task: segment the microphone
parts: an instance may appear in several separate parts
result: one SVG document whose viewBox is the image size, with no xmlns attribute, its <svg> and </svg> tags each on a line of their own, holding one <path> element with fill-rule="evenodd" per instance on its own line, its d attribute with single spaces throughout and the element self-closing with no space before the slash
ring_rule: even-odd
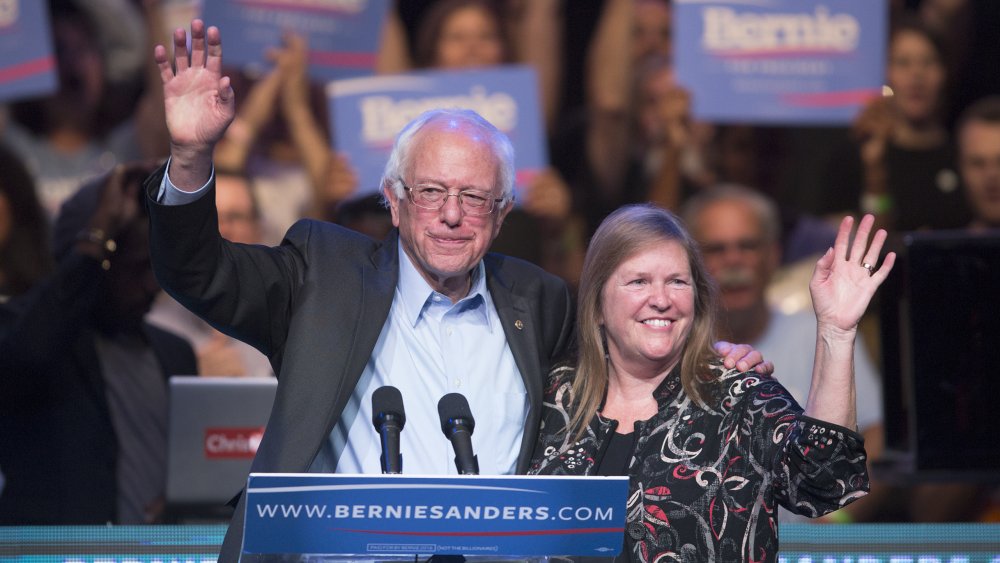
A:
<svg viewBox="0 0 1000 563">
<path fill-rule="evenodd" d="M 475 425 L 467 399 L 459 393 L 449 393 L 441 398 L 438 404 L 438 410 L 441 422 L 442 431 L 451 442 L 456 454 L 455 463 L 459 474 L 468 475 L 479 475 L 478 457 L 473 453 L 471 438 Z"/>
<path fill-rule="evenodd" d="M 405 423 L 405 414 L 400 390 L 392 386 L 382 386 L 374 391 L 372 398 L 372 421 L 376 430 L 380 435 L 382 449 L 381 464 L 382 474 L 402 474 L 402 455 L 400 451 L 400 433 Z"/>
</svg>

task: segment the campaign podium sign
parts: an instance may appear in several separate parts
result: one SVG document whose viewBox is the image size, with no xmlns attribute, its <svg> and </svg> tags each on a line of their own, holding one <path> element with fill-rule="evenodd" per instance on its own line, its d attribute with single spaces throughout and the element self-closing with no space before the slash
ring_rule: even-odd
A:
<svg viewBox="0 0 1000 563">
<path fill-rule="evenodd" d="M 845 124 L 854 119 L 863 105 L 880 94 L 885 75 L 887 24 L 887 4 L 884 0 L 674 0 L 674 48 L 677 80 L 692 93 L 694 117 L 703 121 L 775 124 Z"/>
<path fill-rule="evenodd" d="M 248 478 L 243 552 L 254 554 L 300 554 L 411 559 L 415 556 L 446 555 L 487 556 L 493 559 L 570 555 L 612 557 L 622 550 L 628 482 L 628 477 L 343 475 L 339 474 L 252 474 Z"/>
<path fill-rule="evenodd" d="M 548 165 L 548 159 L 535 71 L 529 66 L 511 65 L 492 69 L 453 71 L 429 71 L 332 81 L 327 90 L 334 148 L 345 154 L 357 174 L 359 183 L 358 196 L 379 192 L 381 177 L 395 138 L 405 125 L 425 111 L 437 108 L 461 108 L 474 110 L 508 136 L 515 150 L 516 185 L 523 186 Z"/>
<path fill-rule="evenodd" d="M 203 0 L 202 17 L 207 24 L 219 27 L 224 39 L 224 63 L 256 71 L 260 71 L 271 66 L 266 57 L 267 50 L 281 45 L 283 33 L 290 31 L 303 36 L 309 45 L 309 75 L 321 81 L 369 74 L 373 71 L 383 23 L 387 14 L 389 0 Z"/>
<path fill-rule="evenodd" d="M 20 99 L 47 94 L 55 91 L 58 85 L 56 74 L 56 63 L 52 46 L 51 29 L 49 24 L 47 3 L 34 0 L 0 0 L 0 101 Z"/>
</svg>

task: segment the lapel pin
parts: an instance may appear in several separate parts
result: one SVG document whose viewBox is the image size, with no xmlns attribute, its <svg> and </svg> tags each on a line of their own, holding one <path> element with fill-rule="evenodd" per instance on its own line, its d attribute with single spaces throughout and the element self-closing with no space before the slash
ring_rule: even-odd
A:
<svg viewBox="0 0 1000 563">
<path fill-rule="evenodd" d="M 518 330 L 522 330 L 524 326 L 524 324 L 521 319 L 516 319 L 514 325 Z"/>
</svg>

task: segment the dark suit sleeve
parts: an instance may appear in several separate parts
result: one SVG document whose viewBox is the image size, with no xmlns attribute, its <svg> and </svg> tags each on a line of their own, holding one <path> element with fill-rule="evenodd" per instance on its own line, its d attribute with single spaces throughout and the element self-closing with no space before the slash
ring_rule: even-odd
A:
<svg viewBox="0 0 1000 563">
<path fill-rule="evenodd" d="M 549 365 L 551 366 L 569 357 L 574 351 L 576 344 L 574 302 L 570 294 L 569 288 L 565 283 L 561 283 L 559 289 L 561 293 L 560 298 L 562 304 L 561 313 L 561 320 L 559 334 Z"/>
<path fill-rule="evenodd" d="M 248 343 L 269 356 L 283 346 L 296 293 L 303 281 L 304 267 L 301 251 L 308 243 L 309 224 L 300 224 L 292 228 L 283 245 L 274 248 L 233 243 L 225 240 L 219 235 L 213 178 L 207 194 L 192 203 L 174 206 L 160 205 L 155 200 L 165 170 L 163 166 L 145 181 L 150 220 L 150 249 L 154 273 L 162 288 L 183 305 L 220 331 Z"/>
</svg>

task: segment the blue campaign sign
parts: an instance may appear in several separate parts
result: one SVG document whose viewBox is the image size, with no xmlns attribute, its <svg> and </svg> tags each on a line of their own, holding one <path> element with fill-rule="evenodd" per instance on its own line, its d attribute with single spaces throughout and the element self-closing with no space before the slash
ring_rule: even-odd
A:
<svg viewBox="0 0 1000 563">
<path fill-rule="evenodd" d="M 627 477 L 556 477 L 522 476 L 496 477 L 474 476 L 433 477 L 308 474 L 251 474 L 248 483 L 243 551 L 248 553 L 400 556 L 429 555 L 486 555 L 500 557 L 559 555 L 583 555 L 613 557 L 622 548 L 628 483 Z"/>
<path fill-rule="evenodd" d="M 842 124 L 850 122 L 867 101 L 880 94 L 885 74 L 887 23 L 887 3 L 881 0 L 675 0 L 675 55 L 677 80 L 692 93 L 694 117 L 706 121 L 781 124 Z"/>
<path fill-rule="evenodd" d="M 388 11 L 388 0 L 204 0 L 202 16 L 206 24 L 219 27 L 223 40 L 225 64 L 258 70 L 271 66 L 265 57 L 268 49 L 281 46 L 283 34 L 288 31 L 298 33 L 307 39 L 309 50 L 310 75 L 320 81 L 371 74 L 374 67 L 382 25 Z"/>
<path fill-rule="evenodd" d="M 511 65 L 487 70 L 431 71 L 334 81 L 329 84 L 327 91 L 334 149 L 346 154 L 359 179 L 359 196 L 378 191 L 380 179 L 395 137 L 406 124 L 424 111 L 435 108 L 462 108 L 474 110 L 507 135 L 514 146 L 518 186 L 523 186 L 549 164 L 538 97 L 537 79 L 533 68 L 526 66 Z"/>
<path fill-rule="evenodd" d="M 52 49 L 52 42 L 46 2 L 31 0 L 0 0 L 0 100 L 12 100 L 47 94 L 57 89 L 56 64 Z"/>
</svg>

